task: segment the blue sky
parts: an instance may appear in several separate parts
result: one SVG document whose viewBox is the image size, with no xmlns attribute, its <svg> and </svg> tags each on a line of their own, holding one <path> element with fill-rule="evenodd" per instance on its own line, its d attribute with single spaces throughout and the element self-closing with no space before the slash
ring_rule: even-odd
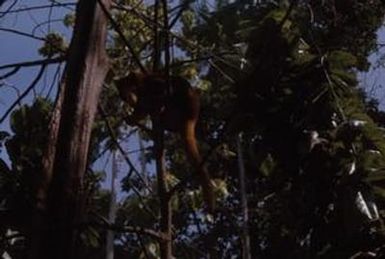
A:
<svg viewBox="0 0 385 259">
<path fill-rule="evenodd" d="M 0 13 L 0 28 L 6 29 L 10 29 L 34 35 L 38 37 L 42 37 L 51 31 L 60 31 L 69 40 L 71 33 L 71 29 L 65 27 L 62 22 L 54 22 L 50 25 L 37 26 L 49 20 L 53 20 L 62 19 L 70 10 L 58 7 L 52 9 L 51 14 L 48 9 L 44 9 L 8 14 L 2 17 L 1 13 L 8 9 L 15 1 L 9 0 L 1 6 Z M 0 65 L 10 64 L 41 59 L 37 50 L 42 46 L 43 42 L 32 38 L 0 30 Z M 30 68 L 23 68 L 15 75 L 3 81 L 4 85 L 0 88 L 0 116 L 2 117 L 6 110 L 18 97 L 18 91 L 23 92 L 34 79 L 38 71 L 39 67 L 32 67 Z M 37 86 L 35 93 L 46 95 L 52 83 L 53 74 L 56 70 L 56 66 L 49 66 L 43 77 Z M 13 6 L 12 10 L 22 9 L 28 7 L 47 5 L 51 4 L 46 0 L 18 0 L 16 5 Z M 0 125 L 0 130 L 4 130 L 9 131 L 9 123 L 8 119 Z M 36 94 L 32 93 L 21 102 L 29 104 Z M 0 157 L 7 159 L 5 152 L 1 152 Z M 4 74 L 4 69 L 0 74 Z"/>
<path fill-rule="evenodd" d="M 49 9 L 36 10 L 14 14 L 8 14 L 0 19 L 0 28 L 16 30 L 37 36 L 42 37 L 51 31 L 60 31 L 69 41 L 71 30 L 63 26 L 63 22 L 54 22 L 50 25 L 37 26 L 45 22 L 50 19 L 53 20 L 61 19 L 69 10 L 57 7 L 52 9 L 52 13 L 48 15 Z M 10 64 L 40 59 L 43 58 L 38 55 L 38 49 L 43 45 L 42 41 L 0 30 L 0 38 L 1 42 L 0 49 L 0 65 Z M 2 115 L 7 107 L 17 98 L 17 92 L 14 90 L 18 88 L 21 93 L 27 87 L 37 74 L 38 68 L 23 68 L 15 75 L 5 80 L 5 86 L 1 87 L 0 102 L 0 114 Z M 36 93 L 46 94 L 52 82 L 52 76 L 56 66 L 50 66 L 41 81 L 37 86 Z M 46 5 L 50 3 L 46 0 L 18 0 L 18 4 L 13 7 L 13 10 L 28 7 Z M 13 1 L 7 1 L 0 10 L 0 12 L 6 10 Z M 8 129 L 8 123 L 4 123 L 0 129 Z M 23 101 L 30 102 L 34 95 L 31 95 Z M 5 71 L 0 71 L 2 75 Z"/>
<path fill-rule="evenodd" d="M 369 59 L 374 66 L 368 72 L 359 75 L 360 82 L 360 86 L 365 88 L 367 92 L 370 96 L 374 97 L 379 100 L 380 108 L 385 111 L 385 75 L 384 71 L 385 67 L 385 64 L 381 67 L 376 68 L 375 64 L 379 62 L 380 57 L 385 55 L 385 26 L 381 27 L 377 34 L 378 38 L 377 42 L 384 45 L 384 47 L 381 47 L 378 52 L 371 55 Z M 384 60 L 381 61 L 384 63 Z"/>
</svg>

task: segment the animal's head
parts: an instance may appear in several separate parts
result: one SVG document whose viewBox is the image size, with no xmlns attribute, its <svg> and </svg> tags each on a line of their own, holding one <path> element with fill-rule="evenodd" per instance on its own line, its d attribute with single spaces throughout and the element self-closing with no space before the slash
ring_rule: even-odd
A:
<svg viewBox="0 0 385 259">
<path fill-rule="evenodd" d="M 143 75 L 133 72 L 128 75 L 128 76 L 115 80 L 115 84 L 119 92 L 121 98 L 131 106 L 133 107 L 137 104 L 138 100 L 138 90 L 142 84 L 142 81 Z"/>
</svg>

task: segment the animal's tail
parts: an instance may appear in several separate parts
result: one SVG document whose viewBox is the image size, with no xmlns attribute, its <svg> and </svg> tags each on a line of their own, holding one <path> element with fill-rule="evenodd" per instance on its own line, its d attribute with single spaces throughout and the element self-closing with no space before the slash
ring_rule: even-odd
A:
<svg viewBox="0 0 385 259">
<path fill-rule="evenodd" d="M 186 124 L 183 134 L 184 141 L 185 143 L 186 151 L 189 157 L 193 164 L 194 168 L 196 172 L 196 176 L 201 186 L 204 200 L 206 204 L 207 208 L 209 212 L 213 212 L 215 208 L 215 204 L 214 185 L 206 168 L 202 162 L 202 159 L 200 155 L 196 140 L 195 133 L 195 121 L 191 121 Z"/>
</svg>

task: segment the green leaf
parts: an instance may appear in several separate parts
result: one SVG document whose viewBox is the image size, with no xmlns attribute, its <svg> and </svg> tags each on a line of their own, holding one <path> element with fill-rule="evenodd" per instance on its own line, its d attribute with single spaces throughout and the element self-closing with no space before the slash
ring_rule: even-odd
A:
<svg viewBox="0 0 385 259">
<path fill-rule="evenodd" d="M 270 154 L 268 154 L 261 164 L 259 169 L 261 173 L 265 176 L 269 176 L 273 171 L 275 167 L 275 162 Z"/>
<path fill-rule="evenodd" d="M 63 54 L 66 50 L 68 46 L 67 45 L 64 40 L 63 36 L 57 33 L 50 33 L 46 35 L 44 45 L 38 50 L 39 54 L 45 57 L 51 57 L 57 54 Z"/>
<path fill-rule="evenodd" d="M 331 70 L 338 69 L 346 69 L 354 67 L 357 65 L 357 57 L 354 55 L 346 51 L 336 50 L 337 51 L 332 51 L 328 56 L 328 60 Z"/>
</svg>

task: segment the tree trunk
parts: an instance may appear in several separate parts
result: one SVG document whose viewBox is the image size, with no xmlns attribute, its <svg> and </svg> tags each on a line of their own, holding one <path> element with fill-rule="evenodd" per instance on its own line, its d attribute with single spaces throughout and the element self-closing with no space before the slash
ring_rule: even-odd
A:
<svg viewBox="0 0 385 259">
<path fill-rule="evenodd" d="M 110 201 L 108 220 L 112 224 L 116 223 L 115 222 L 116 215 L 117 211 L 117 195 L 116 191 L 117 179 L 118 170 L 117 151 L 114 150 L 112 154 L 111 182 Z M 106 242 L 106 259 L 114 259 L 114 239 L 115 233 L 112 229 L 107 231 Z"/>
<path fill-rule="evenodd" d="M 241 199 L 242 215 L 243 220 L 242 223 L 242 232 L 241 236 L 242 246 L 242 259 L 251 259 L 250 238 L 248 230 L 249 220 L 248 212 L 247 195 L 246 184 L 245 169 L 242 148 L 242 136 L 240 133 L 237 137 L 237 146 L 238 160 L 240 188 Z"/>
<path fill-rule="evenodd" d="M 90 136 L 100 93 L 105 76 L 108 70 L 108 61 L 105 49 L 107 26 L 106 18 L 97 0 L 80 0 L 77 5 L 74 33 L 69 50 L 65 77 L 62 85 L 63 89 L 56 106 L 53 120 L 56 124 L 51 126 L 47 151 L 43 160 L 45 170 L 43 180 L 37 191 L 41 213 L 37 220 L 39 231 L 32 236 L 32 244 L 30 258 L 71 259 L 77 259 L 78 237 L 78 230 L 77 226 L 83 219 L 83 178 L 86 171 Z M 112 0 L 101 0 L 108 10 Z"/>
<path fill-rule="evenodd" d="M 160 251 L 160 259 L 172 259 L 172 213 L 171 202 L 170 198 L 168 194 L 167 177 L 166 173 L 164 151 L 164 132 L 158 117 L 154 124 L 154 130 L 155 136 L 154 141 L 154 145 L 156 157 L 156 166 L 158 186 L 158 193 L 160 204 L 160 230 L 166 238 L 159 241 Z"/>
</svg>

